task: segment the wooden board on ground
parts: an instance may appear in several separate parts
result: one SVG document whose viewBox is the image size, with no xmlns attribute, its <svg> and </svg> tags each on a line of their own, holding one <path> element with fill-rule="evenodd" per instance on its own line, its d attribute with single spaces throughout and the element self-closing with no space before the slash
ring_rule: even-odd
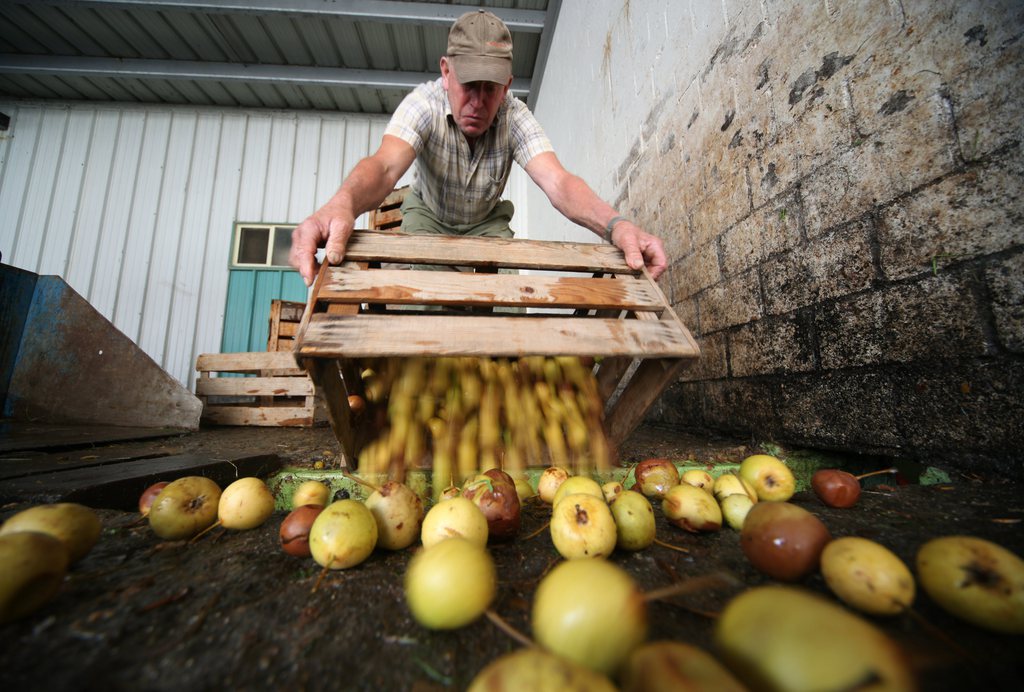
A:
<svg viewBox="0 0 1024 692">
<path fill-rule="evenodd" d="M 372 357 L 475 356 L 519 357 L 533 355 L 601 357 L 594 371 L 606 397 L 605 424 L 612 445 L 619 445 L 643 419 L 644 414 L 679 373 L 699 356 L 699 347 L 646 270 L 631 270 L 620 250 L 612 245 L 529 240 L 409 235 L 363 231 L 354 234 L 347 248 L 345 265 L 321 267 L 297 335 L 295 355 L 311 374 L 317 386 L 330 386 L 333 393 L 327 400 L 329 419 L 349 464 L 359 452 L 346 397 L 359 385 L 344 378 L 354 359 Z M 457 267 L 461 271 L 429 271 L 423 265 Z M 319 361 L 337 361 L 338 368 L 313 367 Z M 410 270 L 393 270 L 393 264 L 413 264 Z"/>
<path fill-rule="evenodd" d="M 48 424 L 17 421 L 7 421 L 0 424 L 0 453 L 22 450 L 36 450 L 70 448 L 120 441 L 137 440 L 185 434 L 189 430 L 168 427 L 158 428 L 149 428 L 97 425 Z"/>
<path fill-rule="evenodd" d="M 35 503 L 76 502 L 97 508 L 129 510 L 137 509 L 138 498 L 149 485 L 159 481 L 171 481 L 184 476 L 200 475 L 210 478 L 223 488 L 238 478 L 252 476 L 264 477 L 278 469 L 282 461 L 276 454 L 261 454 L 227 459 L 216 459 L 194 455 L 184 455 L 134 459 L 92 467 L 49 471 L 0 481 L 0 502 L 30 502 Z"/>
</svg>

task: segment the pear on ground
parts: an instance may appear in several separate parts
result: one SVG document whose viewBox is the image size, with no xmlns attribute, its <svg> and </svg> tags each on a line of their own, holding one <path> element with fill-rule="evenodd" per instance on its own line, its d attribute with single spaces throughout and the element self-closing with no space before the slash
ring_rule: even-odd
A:
<svg viewBox="0 0 1024 692">
<path fill-rule="evenodd" d="M 890 690 L 912 690 L 917 688 L 913 673 L 903 652 L 886 634 L 869 622 L 836 603 L 806 590 L 787 586 L 762 586 L 747 590 L 728 603 L 715 624 L 713 639 L 716 651 L 729 670 L 752 688 L 770 690 L 843 690 L 866 689 Z"/>
<path fill-rule="evenodd" d="M 968 536 L 945 536 L 928 541 L 918 551 L 916 561 L 918 580 L 923 590 L 944 609 L 956 616 L 985 629 L 1012 634 L 1024 634 L 1024 560 L 1002 546 L 984 539 Z"/>
<path fill-rule="evenodd" d="M 774 456 L 763 454 L 757 454 L 746 458 L 740 463 L 739 473 L 740 477 L 745 480 L 755 489 L 759 501 L 769 501 L 784 502 L 790 499 L 796 490 L 796 481 L 793 473 L 785 463 Z"/>
<path fill-rule="evenodd" d="M 76 562 L 85 556 L 98 541 L 101 533 L 101 522 L 96 513 L 90 508 L 77 503 L 57 503 L 37 505 L 21 511 L 8 518 L 0 528 L 0 535 L 24 531 L 32 531 L 48 534 L 61 541 L 67 549 L 70 563 Z"/>
<path fill-rule="evenodd" d="M 698 469 L 692 468 L 684 471 L 679 478 L 681 482 L 703 489 L 709 493 L 713 493 L 714 484 L 714 480 L 710 474 L 703 469 Z"/>
<path fill-rule="evenodd" d="M 625 490 L 620 493 L 609 506 L 615 521 L 617 534 L 616 548 L 632 551 L 642 550 L 654 542 L 656 535 L 656 521 L 653 509 L 649 500 L 641 493 L 630 490 Z"/>
<path fill-rule="evenodd" d="M 721 499 L 719 503 L 725 522 L 733 529 L 737 531 L 741 531 L 748 513 L 754 505 L 754 503 L 747 494 L 732 494 Z"/>
</svg>

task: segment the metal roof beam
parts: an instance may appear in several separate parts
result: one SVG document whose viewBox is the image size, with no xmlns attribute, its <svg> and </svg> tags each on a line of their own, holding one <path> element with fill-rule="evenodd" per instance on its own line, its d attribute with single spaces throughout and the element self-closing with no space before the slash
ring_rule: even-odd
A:
<svg viewBox="0 0 1024 692">
<path fill-rule="evenodd" d="M 159 11 L 198 11 L 210 13 L 243 13 L 259 15 L 326 16 L 345 17 L 358 20 L 394 23 L 434 24 L 448 26 L 464 13 L 482 9 L 486 9 L 501 18 L 512 32 L 539 33 L 544 29 L 546 12 L 542 10 L 526 10 L 496 7 L 483 8 L 478 5 L 448 4 L 433 2 L 412 2 L 400 0 L 142 0 L 33 0 L 55 6 L 78 6 L 96 8 L 144 9 Z"/>
<path fill-rule="evenodd" d="M 183 80 L 227 81 L 290 84 L 299 86 L 356 87 L 409 90 L 420 84 L 437 78 L 437 72 L 424 72 L 368 70 L 322 67 L 225 63 L 211 62 L 23 55 L 0 54 L 0 73 L 31 75 Z M 518 78 L 513 80 L 511 91 L 521 99 L 530 91 L 529 79 Z"/>
</svg>

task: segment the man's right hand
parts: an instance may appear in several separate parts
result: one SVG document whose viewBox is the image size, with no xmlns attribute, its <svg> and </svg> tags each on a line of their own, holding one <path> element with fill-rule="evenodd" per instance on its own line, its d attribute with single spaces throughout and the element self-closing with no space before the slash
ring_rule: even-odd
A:
<svg viewBox="0 0 1024 692">
<path fill-rule="evenodd" d="M 347 244 L 353 232 L 355 221 L 354 214 L 340 206 L 329 203 L 299 224 L 292 232 L 292 242 L 289 258 L 290 265 L 298 270 L 307 287 L 312 284 L 319 266 L 316 260 L 316 254 L 319 248 L 325 247 L 327 264 L 336 265 L 342 262 Z"/>
</svg>

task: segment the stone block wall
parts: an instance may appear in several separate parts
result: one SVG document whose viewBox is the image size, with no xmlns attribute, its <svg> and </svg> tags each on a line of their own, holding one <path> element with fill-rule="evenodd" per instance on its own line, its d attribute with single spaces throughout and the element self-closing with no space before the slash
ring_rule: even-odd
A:
<svg viewBox="0 0 1024 692">
<path fill-rule="evenodd" d="M 721 38 L 711 51 L 696 53 L 676 47 L 677 65 L 662 63 L 642 127 L 609 182 L 617 208 L 664 236 L 671 267 L 660 283 L 704 349 L 701 361 L 672 386 L 648 415 L 655 423 L 714 430 L 785 443 L 914 459 L 971 472 L 994 471 L 1022 478 L 1024 440 L 1024 4 L 1014 0 L 727 0 L 681 3 L 663 20 L 680 23 L 680 40 L 704 27 Z M 633 3 L 628 23 L 619 18 L 610 32 L 636 30 L 645 7 L 658 22 L 654 3 Z M 672 45 L 673 27 L 666 26 L 665 45 Z"/>
</svg>

